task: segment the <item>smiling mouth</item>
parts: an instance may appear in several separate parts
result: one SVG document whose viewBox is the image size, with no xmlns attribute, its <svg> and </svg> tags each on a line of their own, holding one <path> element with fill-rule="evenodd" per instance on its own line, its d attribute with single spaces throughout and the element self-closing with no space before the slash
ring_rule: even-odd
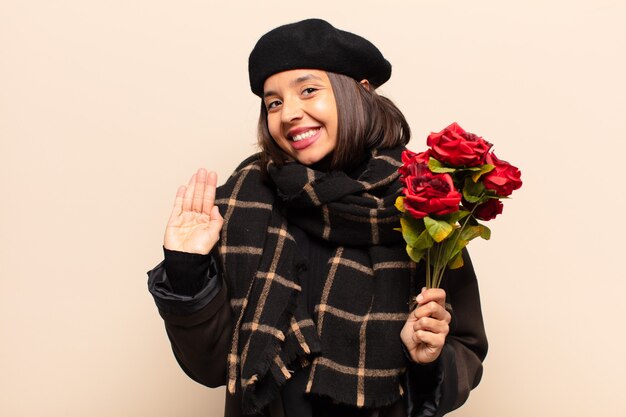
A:
<svg viewBox="0 0 626 417">
<path fill-rule="evenodd" d="M 297 142 L 311 137 L 315 135 L 320 129 L 321 128 L 315 128 L 293 136 L 290 136 L 290 139 L 295 142 Z"/>
</svg>

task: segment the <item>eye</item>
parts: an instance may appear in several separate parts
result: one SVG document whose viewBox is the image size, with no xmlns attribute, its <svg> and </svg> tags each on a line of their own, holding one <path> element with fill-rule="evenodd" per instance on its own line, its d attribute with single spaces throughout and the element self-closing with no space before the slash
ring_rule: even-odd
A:
<svg viewBox="0 0 626 417">
<path fill-rule="evenodd" d="M 307 96 L 317 91 L 317 89 L 312 87 L 307 87 L 309 88 L 305 88 L 302 92 L 302 95 Z"/>
<path fill-rule="evenodd" d="M 280 105 L 281 103 L 281 101 L 279 100 L 274 100 L 266 104 L 266 107 L 268 111 L 274 109 Z"/>
</svg>

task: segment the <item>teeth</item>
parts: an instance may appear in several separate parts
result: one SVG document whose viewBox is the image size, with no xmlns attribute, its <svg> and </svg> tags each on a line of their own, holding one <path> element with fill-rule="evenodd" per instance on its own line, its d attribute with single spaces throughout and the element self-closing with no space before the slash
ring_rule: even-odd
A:
<svg viewBox="0 0 626 417">
<path fill-rule="evenodd" d="M 309 130 L 303 133 L 293 136 L 292 139 L 295 142 L 311 137 L 316 134 L 319 130 L 319 128 L 315 129 Z"/>
</svg>

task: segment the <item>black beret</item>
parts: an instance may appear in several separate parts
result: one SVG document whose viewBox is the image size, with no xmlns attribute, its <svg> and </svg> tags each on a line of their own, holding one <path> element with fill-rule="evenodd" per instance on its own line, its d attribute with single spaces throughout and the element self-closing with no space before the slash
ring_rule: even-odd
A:
<svg viewBox="0 0 626 417">
<path fill-rule="evenodd" d="M 337 29 L 322 19 L 310 19 L 281 26 L 272 30 L 261 37 L 250 54 L 248 64 L 250 84 L 253 94 L 263 97 L 263 84 L 267 78 L 278 72 L 295 69 L 318 69 L 343 74 L 358 80 L 366 79 L 376 88 L 391 78 L 391 65 L 371 42 L 355 34 Z"/>
</svg>

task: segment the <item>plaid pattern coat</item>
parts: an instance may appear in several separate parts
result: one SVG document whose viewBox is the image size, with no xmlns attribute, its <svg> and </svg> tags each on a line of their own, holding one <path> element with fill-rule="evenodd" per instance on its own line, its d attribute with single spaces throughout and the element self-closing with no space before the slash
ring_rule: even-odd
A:
<svg viewBox="0 0 626 417">
<path fill-rule="evenodd" d="M 431 382 L 423 380 L 424 366 L 411 366 L 401 354 L 401 344 L 377 336 L 399 333 L 409 308 L 407 300 L 423 283 L 423 273 L 415 272 L 401 248 L 395 248 L 394 236 L 387 227 L 373 228 L 375 224 L 394 225 L 395 211 L 385 211 L 391 200 L 396 180 L 372 181 L 367 172 L 355 182 L 343 177 L 332 186 L 322 174 L 303 170 L 310 187 L 290 188 L 294 182 L 277 180 L 274 187 L 261 186 L 260 171 L 255 157 L 243 162 L 225 185 L 218 189 L 218 204 L 227 221 L 220 244 L 227 288 L 218 289 L 215 279 L 194 297 L 183 297 L 172 293 L 162 263 L 149 272 L 149 286 L 163 318 L 176 356 L 181 366 L 192 379 L 209 386 L 227 385 L 226 416 L 240 416 L 246 407 L 248 412 L 261 409 L 297 367 L 312 362 L 307 391 L 329 396 L 343 403 L 374 407 L 397 400 L 405 387 L 408 391 L 410 416 L 439 416 L 461 405 L 480 380 L 487 348 L 476 280 L 469 257 L 462 269 L 451 272 L 444 285 L 454 312 L 450 331 L 437 367 L 439 375 L 435 392 L 428 387 Z M 294 223 L 306 231 L 333 240 L 337 248 L 328 265 L 329 275 L 314 315 L 309 317 L 298 303 L 299 271 L 303 264 L 293 252 L 289 223 Z M 385 162 L 391 174 L 399 158 L 398 153 L 376 155 L 372 163 Z M 375 415 L 398 417 L 405 414 L 406 406 L 394 407 Z M 337 185 L 352 187 L 346 197 L 337 199 Z M 334 234 L 327 225 L 341 226 L 343 217 L 353 221 Z M 365 233 L 358 223 L 367 224 L 371 232 L 368 239 L 362 240 Z M 375 212 L 374 221 L 364 222 L 361 214 Z M 379 244 L 351 245 L 344 240 L 365 242 L 370 240 Z M 287 178 L 298 176 L 287 167 Z M 382 250 L 374 254 L 370 249 L 374 246 Z M 382 295 L 362 297 L 363 293 Z M 311 203 L 322 210 L 310 209 Z M 253 230 L 266 231 L 261 236 Z M 282 256 L 290 262 L 280 262 Z"/>
<path fill-rule="evenodd" d="M 281 168 L 269 167 L 270 183 L 263 183 L 259 162 L 253 159 L 243 164 L 218 192 L 216 200 L 225 219 L 220 246 L 224 274 L 231 298 L 235 324 L 228 364 L 228 390 L 232 393 L 241 388 L 244 410 L 250 412 L 262 410 L 291 375 L 292 370 L 312 362 L 306 392 L 328 396 L 339 402 L 360 407 L 379 407 L 395 402 L 402 396 L 401 377 L 406 365 L 399 336 L 409 311 L 411 280 L 415 274 L 415 266 L 406 255 L 401 234 L 393 229 L 399 225 L 399 213 L 393 205 L 401 189 L 397 172 L 402 148 L 374 152 L 365 171 L 356 180 L 343 173 L 322 173 L 296 163 L 287 164 Z M 323 292 L 312 316 L 305 311 L 298 297 L 300 291 L 299 274 L 303 264 L 289 228 L 291 222 L 311 234 L 338 246 L 328 263 Z"/>
</svg>

